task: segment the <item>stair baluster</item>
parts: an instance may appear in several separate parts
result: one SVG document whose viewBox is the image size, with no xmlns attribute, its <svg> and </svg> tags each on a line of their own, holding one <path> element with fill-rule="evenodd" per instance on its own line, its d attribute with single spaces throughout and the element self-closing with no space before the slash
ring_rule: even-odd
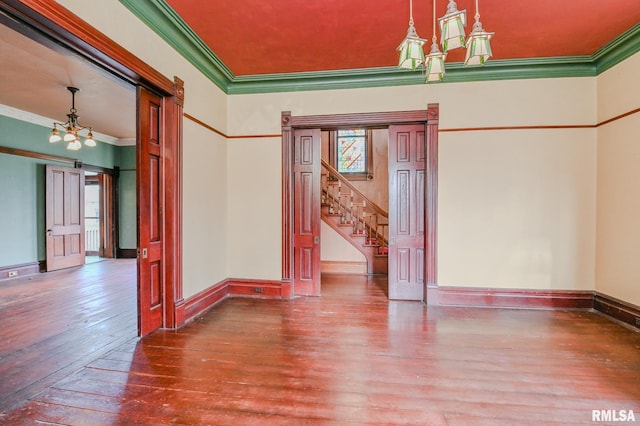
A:
<svg viewBox="0 0 640 426">
<path fill-rule="evenodd" d="M 348 241 L 364 254 L 367 259 L 368 273 L 386 273 L 386 256 L 388 252 L 387 235 L 388 213 L 369 200 L 340 173 L 323 160 L 322 162 L 323 170 L 321 176 L 322 209 L 324 221 L 329 224 Z"/>
</svg>

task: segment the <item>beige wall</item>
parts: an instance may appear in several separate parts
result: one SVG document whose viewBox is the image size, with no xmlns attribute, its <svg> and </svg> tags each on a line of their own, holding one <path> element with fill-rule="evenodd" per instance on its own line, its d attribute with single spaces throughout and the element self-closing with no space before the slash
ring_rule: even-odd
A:
<svg viewBox="0 0 640 426">
<path fill-rule="evenodd" d="M 640 126 L 640 112 L 598 127 L 598 163 L 597 168 L 598 180 L 596 291 L 640 306 L 640 226 L 640 145 L 638 137 Z M 603 121 L 640 108 L 640 86 L 637 82 L 640 74 L 640 54 L 636 54 L 614 68 L 602 74 L 598 79 L 598 94 L 599 120 Z"/>
<path fill-rule="evenodd" d="M 227 246 L 229 263 L 229 276 L 235 278 L 247 278 L 280 280 L 282 276 L 281 257 L 281 246 L 282 201 L 281 193 L 282 179 L 280 138 L 258 138 L 254 139 L 233 139 L 228 141 L 227 212 L 228 217 L 227 228 L 229 237 Z"/>
<path fill-rule="evenodd" d="M 326 261 L 359 262 L 366 262 L 365 256 L 348 242 L 332 228 L 323 221 L 321 224 L 321 260 Z"/>
<path fill-rule="evenodd" d="M 544 130 L 508 130 L 445 132 L 440 133 L 439 224 L 439 281 L 441 285 L 555 289 L 593 289 L 595 262 L 595 174 L 596 132 L 592 129 L 548 129 Z M 289 110 L 295 115 L 423 109 L 431 102 L 440 102 L 441 130 L 479 127 L 583 125 L 596 123 L 596 78 L 566 78 L 396 87 L 228 96 L 229 134 L 248 136 L 280 132 L 280 111 Z M 257 188 L 246 188 L 241 197 L 253 198 L 257 192 Z M 230 152 L 229 164 L 241 163 L 242 159 Z M 230 226 L 229 235 L 242 235 L 242 229 Z M 281 248 L 278 240 L 277 254 L 268 263 L 278 262 Z M 230 179 L 230 193 L 238 194 L 234 182 Z M 265 239 L 254 243 L 260 245 L 271 243 Z M 279 204 L 266 207 L 272 211 L 279 208 Z"/>
<path fill-rule="evenodd" d="M 440 129 L 472 127 L 585 124 L 594 124 L 596 117 L 596 78 L 559 78 L 552 79 L 518 80 L 389 87 L 381 88 L 277 93 L 246 95 L 232 95 L 228 97 L 228 135 L 242 135 L 279 134 L 281 111 L 292 111 L 293 115 L 306 115 L 363 112 L 397 111 L 426 109 L 428 103 L 440 103 Z"/>
<path fill-rule="evenodd" d="M 634 55 L 600 75 L 597 80 L 598 86 L 598 100 L 597 104 L 598 122 L 602 122 L 637 109 L 640 107 L 640 86 L 638 79 L 640 68 L 640 53 Z"/>
<path fill-rule="evenodd" d="M 485 131 L 441 134 L 439 158 L 438 285 L 542 289 L 594 289 L 593 273 L 595 258 L 595 186 L 596 142 L 594 129 L 574 130 L 516 130 L 493 132 Z"/>
<path fill-rule="evenodd" d="M 219 136 L 211 140 L 208 130 L 186 119 L 184 123 L 185 131 L 194 136 L 183 141 L 183 157 L 185 166 L 183 170 L 183 257 L 184 261 L 183 286 L 185 294 L 191 295 L 227 278 L 228 274 L 227 228 L 228 214 L 226 202 L 227 190 L 226 140 Z"/>
</svg>

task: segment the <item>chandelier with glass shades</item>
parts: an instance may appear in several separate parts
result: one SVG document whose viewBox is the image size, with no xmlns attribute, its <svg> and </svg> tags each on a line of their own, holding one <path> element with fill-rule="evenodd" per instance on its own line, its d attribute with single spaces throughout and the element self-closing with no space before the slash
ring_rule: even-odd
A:
<svg viewBox="0 0 640 426">
<path fill-rule="evenodd" d="M 75 108 L 75 95 L 80 89 L 73 87 L 67 87 L 67 90 L 72 94 L 72 102 L 70 111 L 67 115 L 67 121 L 64 123 L 54 122 L 53 128 L 49 140 L 50 143 L 54 143 L 63 140 L 67 143 L 67 149 L 76 151 L 82 147 L 82 143 L 80 141 L 79 132 L 88 129 L 88 133 L 85 139 L 84 144 L 89 147 L 95 147 L 97 142 L 93 139 L 92 126 L 82 126 L 78 121 L 79 117 Z M 61 137 L 58 129 L 58 125 L 65 130 L 65 134 Z"/>
<path fill-rule="evenodd" d="M 421 66 L 425 66 L 426 74 L 425 82 L 441 81 L 445 74 L 445 63 L 447 51 L 466 46 L 466 55 L 464 64 L 468 66 L 477 65 L 484 65 L 492 55 L 490 40 L 494 34 L 485 31 L 482 26 L 478 7 L 478 0 L 475 1 L 476 10 L 475 21 L 472 30 L 466 40 L 464 29 L 467 23 L 465 10 L 459 12 L 455 0 L 450 0 L 445 15 L 438 19 L 440 30 L 440 43 L 443 47 L 441 52 L 437 42 L 436 29 L 436 0 L 432 0 L 433 6 L 433 35 L 431 47 L 429 54 L 425 55 L 423 49 L 426 40 L 419 38 L 414 25 L 413 16 L 412 0 L 410 0 L 410 11 L 409 28 L 406 36 L 397 49 L 400 53 L 398 67 L 402 69 L 409 69 L 414 70 Z"/>
</svg>

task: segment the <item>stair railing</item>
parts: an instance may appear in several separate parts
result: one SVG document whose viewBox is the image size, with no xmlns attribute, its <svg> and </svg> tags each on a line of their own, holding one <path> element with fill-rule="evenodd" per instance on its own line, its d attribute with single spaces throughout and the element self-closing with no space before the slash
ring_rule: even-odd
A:
<svg viewBox="0 0 640 426">
<path fill-rule="evenodd" d="M 353 235 L 366 235 L 366 245 L 379 246 L 379 253 L 384 255 L 388 246 L 388 213 L 374 202 L 370 200 L 345 177 L 323 159 L 322 162 L 322 203 L 327 206 L 330 215 L 339 215 L 341 224 L 353 226 Z"/>
</svg>

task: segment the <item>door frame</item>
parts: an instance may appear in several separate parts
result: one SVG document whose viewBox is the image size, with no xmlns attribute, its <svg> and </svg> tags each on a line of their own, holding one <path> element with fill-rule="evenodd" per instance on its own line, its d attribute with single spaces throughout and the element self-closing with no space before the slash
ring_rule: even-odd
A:
<svg viewBox="0 0 640 426">
<path fill-rule="evenodd" d="M 290 111 L 282 111 L 281 118 L 282 139 L 281 143 L 282 159 L 282 297 L 291 298 L 294 294 L 294 281 L 293 207 L 294 203 L 293 168 L 293 133 L 295 129 L 316 129 L 327 130 L 348 127 L 385 127 L 396 124 L 424 124 L 426 133 L 425 142 L 426 167 L 425 178 L 425 245 L 425 273 L 423 302 L 437 305 L 437 199 L 439 103 L 429 103 L 426 110 L 368 113 L 316 115 L 310 116 L 293 116 Z"/>
<path fill-rule="evenodd" d="M 164 163 L 165 212 L 162 223 L 166 244 L 163 254 L 166 278 L 163 289 L 165 302 L 162 328 L 176 328 L 185 323 L 182 272 L 182 136 L 184 93 L 184 83 L 178 76 L 171 80 L 100 32 L 58 3 L 47 0 L 0 0 L 0 24 L 5 25 L 46 46 L 64 55 L 73 55 L 93 67 L 107 78 L 116 79 L 136 87 L 141 86 L 159 95 L 163 99 L 164 113 L 162 124 L 166 139 Z M 138 219 L 138 226 L 149 226 Z M 140 297 L 140 285 L 138 281 L 138 297 Z"/>
<path fill-rule="evenodd" d="M 85 229 L 85 256 L 90 256 L 92 255 L 100 257 L 101 253 L 103 235 L 104 231 L 102 222 L 104 217 L 103 196 L 102 185 L 99 179 L 99 175 L 92 176 L 94 175 L 87 176 L 85 170 L 85 180 L 84 184 L 85 196 L 85 209 L 84 213 Z M 99 243 L 97 251 L 90 251 L 86 242 L 87 228 L 86 224 L 87 216 L 86 202 L 87 198 L 86 192 L 88 187 L 93 187 L 93 186 L 97 187 L 99 195 L 98 197 L 99 205 L 98 217 L 93 219 L 97 219 L 99 227 L 98 236 Z"/>
<path fill-rule="evenodd" d="M 113 258 L 117 258 L 119 230 L 118 225 L 118 194 L 117 190 L 118 184 L 119 170 L 118 166 L 112 169 L 99 166 L 84 164 L 76 162 L 76 166 L 82 169 L 86 172 L 93 172 L 97 174 L 97 184 L 100 188 L 100 227 L 101 229 L 100 234 L 101 246 L 99 252 L 99 257 Z M 85 173 L 85 186 L 89 180 L 93 181 L 95 179 L 88 179 Z M 108 239 L 109 243 L 105 246 L 102 239 Z M 104 185 L 106 181 L 110 181 L 108 185 Z M 109 176 L 108 180 L 105 176 Z"/>
</svg>

